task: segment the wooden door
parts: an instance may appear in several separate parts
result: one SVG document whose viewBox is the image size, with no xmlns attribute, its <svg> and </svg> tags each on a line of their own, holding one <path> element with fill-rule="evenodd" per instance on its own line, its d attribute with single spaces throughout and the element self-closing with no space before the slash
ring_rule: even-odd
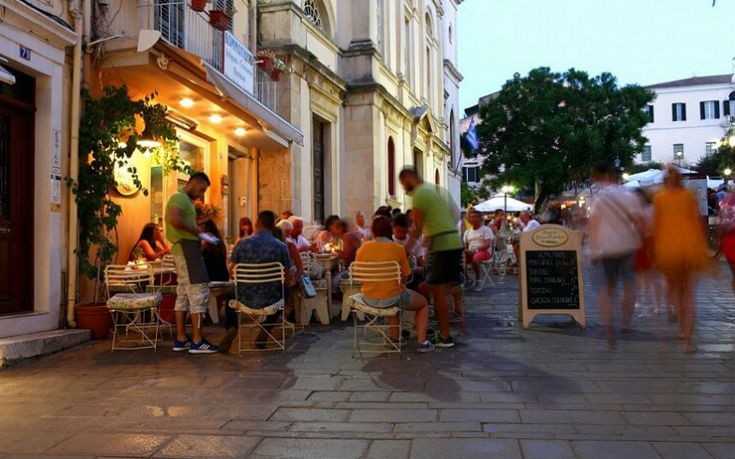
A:
<svg viewBox="0 0 735 459">
<path fill-rule="evenodd" d="M 33 187 L 34 152 L 32 127 L 33 117 L 31 110 L 17 106 L 0 98 L 0 314 L 15 313 L 32 310 L 33 260 L 32 236 L 34 231 L 32 218 L 34 206 Z"/>
</svg>

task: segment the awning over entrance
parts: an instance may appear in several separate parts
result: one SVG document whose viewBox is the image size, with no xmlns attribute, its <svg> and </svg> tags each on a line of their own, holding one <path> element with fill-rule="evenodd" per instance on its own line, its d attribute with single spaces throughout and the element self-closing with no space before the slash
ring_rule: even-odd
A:
<svg viewBox="0 0 735 459">
<path fill-rule="evenodd" d="M 222 93 L 221 95 L 231 100 L 252 113 L 256 117 L 263 121 L 282 136 L 291 141 L 303 146 L 303 133 L 289 123 L 260 102 L 252 95 L 239 88 L 235 85 L 224 75 L 206 62 L 202 62 L 205 68 L 207 81 L 211 83 Z"/>
<path fill-rule="evenodd" d="M 267 150 L 285 148 L 292 142 L 303 145 L 303 133 L 251 95 L 240 89 L 220 72 L 196 55 L 174 46 L 160 39 L 149 51 L 142 53 L 122 53 L 111 54 L 102 66 L 104 84 L 126 84 L 134 94 L 143 95 L 156 91 L 158 100 L 196 124 L 207 124 L 210 114 L 226 112 L 233 116 L 226 117 L 215 127 L 235 144 Z M 198 99 L 196 106 L 191 109 L 183 109 L 178 102 L 185 97 Z M 247 134 L 240 138 L 232 135 L 234 127 L 247 127 Z"/>
</svg>

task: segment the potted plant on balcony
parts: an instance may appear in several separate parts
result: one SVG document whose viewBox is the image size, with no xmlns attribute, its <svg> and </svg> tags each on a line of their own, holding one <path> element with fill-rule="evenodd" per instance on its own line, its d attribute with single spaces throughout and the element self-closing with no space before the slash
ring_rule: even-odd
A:
<svg viewBox="0 0 735 459">
<path fill-rule="evenodd" d="M 205 9 L 205 7 L 209 0 L 191 0 L 190 7 L 193 11 L 198 12 L 203 12 Z"/>
<path fill-rule="evenodd" d="M 233 8 L 214 9 L 210 9 L 209 14 L 209 22 L 211 26 L 221 31 L 225 31 L 229 29 L 231 25 L 232 18 L 236 12 L 236 10 L 233 6 Z"/>
<path fill-rule="evenodd" d="M 267 73 L 272 81 L 279 81 L 281 73 L 290 73 L 291 69 L 286 62 L 276 56 L 276 55 L 271 49 L 262 49 L 257 51 L 257 63 L 260 68 Z"/>
<path fill-rule="evenodd" d="M 80 163 L 77 181 L 65 178 L 77 204 L 78 234 L 77 254 L 80 274 L 93 281 L 92 304 L 80 304 L 75 307 L 78 327 L 93 329 L 93 338 L 105 338 L 111 325 L 110 314 L 103 304 L 100 308 L 98 294 L 103 267 L 113 260 L 118 250 L 117 222 L 123 208 L 113 200 L 113 191 L 120 186 L 116 173 L 116 168 L 124 167 L 133 187 L 147 195 L 147 191 L 142 185 L 136 167 L 128 162 L 136 151 L 153 154 L 153 160 L 161 165 L 165 173 L 187 169 L 177 152 L 177 138 L 174 125 L 167 119 L 168 110 L 165 105 L 154 103 L 155 93 L 137 101 L 130 98 L 125 86 L 104 88 L 102 97 L 94 99 L 86 89 L 82 91 L 83 114 L 80 122 L 79 139 L 79 149 Z M 155 139 L 159 146 L 143 142 L 144 137 Z M 90 312 L 93 320 L 104 322 L 96 325 L 88 322 Z"/>
</svg>

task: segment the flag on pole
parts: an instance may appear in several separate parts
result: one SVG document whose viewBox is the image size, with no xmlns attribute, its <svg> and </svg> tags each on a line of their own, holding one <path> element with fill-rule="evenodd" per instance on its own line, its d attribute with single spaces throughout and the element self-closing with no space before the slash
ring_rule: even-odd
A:
<svg viewBox="0 0 735 459">
<path fill-rule="evenodd" d="M 478 139 L 475 124 L 473 119 L 471 122 L 465 138 L 468 144 L 469 144 L 473 151 L 479 149 L 479 143 Z"/>
</svg>

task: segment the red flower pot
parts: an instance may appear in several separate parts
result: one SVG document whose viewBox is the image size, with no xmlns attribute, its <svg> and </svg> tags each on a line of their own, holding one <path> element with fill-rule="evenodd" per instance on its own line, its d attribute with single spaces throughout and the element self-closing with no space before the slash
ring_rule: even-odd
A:
<svg viewBox="0 0 735 459">
<path fill-rule="evenodd" d="M 272 81 L 276 81 L 277 82 L 280 80 L 281 70 L 277 68 L 273 68 L 270 73 L 270 77 Z"/>
<path fill-rule="evenodd" d="M 203 12 L 205 9 L 206 4 L 208 0 L 191 0 L 190 6 L 193 11 L 199 12 Z"/>
<path fill-rule="evenodd" d="M 223 11 L 219 10 L 209 10 L 209 21 L 211 26 L 221 31 L 225 31 L 229 29 L 231 17 Z"/>
<path fill-rule="evenodd" d="M 107 339 L 113 324 L 111 314 L 106 305 L 75 305 L 75 314 L 78 328 L 91 330 L 91 339 Z"/>
</svg>

